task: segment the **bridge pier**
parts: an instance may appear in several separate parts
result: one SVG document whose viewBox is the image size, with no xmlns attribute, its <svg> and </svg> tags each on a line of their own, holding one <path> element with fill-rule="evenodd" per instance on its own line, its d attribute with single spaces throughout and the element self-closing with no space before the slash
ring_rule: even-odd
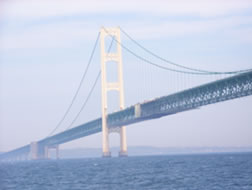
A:
<svg viewBox="0 0 252 190">
<path fill-rule="evenodd" d="M 59 154 L 59 145 L 57 145 L 56 148 L 56 158 L 57 160 L 60 159 Z"/>
<path fill-rule="evenodd" d="M 51 150 L 55 150 L 56 154 L 56 159 L 59 159 L 59 145 L 54 145 L 52 146 L 45 146 L 44 153 L 44 159 L 50 159 L 50 156 L 49 151 Z"/>
<path fill-rule="evenodd" d="M 35 142 L 31 142 L 30 145 L 30 150 L 31 160 L 35 160 L 38 159 L 38 146 L 37 142 L 33 141 Z"/>
<path fill-rule="evenodd" d="M 103 120 L 102 118 L 102 145 L 103 155 L 101 156 L 106 157 L 111 157 L 111 153 L 109 149 L 109 132 L 107 126 L 107 121 L 106 121 L 107 119 L 105 113 L 106 112 L 105 110 L 102 114 L 104 118 Z"/>
<path fill-rule="evenodd" d="M 30 147 L 30 156 L 31 160 L 44 159 L 49 159 L 49 151 L 50 147 L 41 145 L 39 146 L 37 142 L 31 142 Z"/>
<path fill-rule="evenodd" d="M 124 126 L 120 128 L 120 148 L 119 157 L 126 157 L 128 156 L 127 149 L 126 134 L 126 130 L 125 126 Z"/>
<path fill-rule="evenodd" d="M 44 149 L 44 159 L 49 159 L 49 150 L 48 146 L 45 146 Z"/>
</svg>

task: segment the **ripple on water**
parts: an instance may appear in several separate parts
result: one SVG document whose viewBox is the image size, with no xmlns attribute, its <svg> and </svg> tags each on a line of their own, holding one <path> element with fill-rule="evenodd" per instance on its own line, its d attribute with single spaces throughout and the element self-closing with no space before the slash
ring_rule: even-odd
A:
<svg viewBox="0 0 252 190">
<path fill-rule="evenodd" d="M 37 161 L 10 163 L 0 163 L 0 190 L 63 190 L 107 189 L 111 190 L 116 189 L 124 190 L 133 189 L 156 189 L 160 190 L 165 189 L 177 189 L 182 190 L 186 189 L 190 190 L 199 189 L 218 189 L 223 190 L 228 189 L 240 190 L 244 189 L 248 190 L 252 190 L 252 153 L 245 154 L 220 154 L 198 155 L 157 156 L 134 157 L 103 159 L 99 158 L 95 159 L 89 159 Z"/>
</svg>

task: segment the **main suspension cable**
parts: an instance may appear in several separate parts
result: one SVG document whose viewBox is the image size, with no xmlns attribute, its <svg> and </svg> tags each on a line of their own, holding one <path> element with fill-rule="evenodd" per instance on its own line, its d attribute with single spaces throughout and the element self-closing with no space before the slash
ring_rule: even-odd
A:
<svg viewBox="0 0 252 190">
<path fill-rule="evenodd" d="M 80 82 L 78 87 L 68 107 L 66 111 L 61 119 L 54 129 L 51 131 L 47 137 L 51 136 L 61 125 L 63 121 L 64 121 L 70 110 L 74 102 L 75 101 L 78 94 L 85 78 L 88 71 L 90 65 L 93 58 L 94 53 L 96 49 L 100 35 L 100 32 L 99 32 L 96 39 L 94 46 L 89 59 L 88 63 L 86 67 L 83 75 Z"/>
<path fill-rule="evenodd" d="M 224 72 L 220 72 L 210 71 L 198 69 L 193 68 L 184 66 L 168 60 L 162 57 L 161 57 L 148 49 L 143 46 L 135 40 L 126 32 L 120 27 L 120 29 L 122 32 L 124 34 L 134 43 L 139 47 L 148 53 L 157 58 L 169 64 L 185 69 L 202 73 L 213 74 L 235 74 L 251 71 L 252 69 L 240 70 L 236 71 Z"/>
<path fill-rule="evenodd" d="M 135 53 L 124 45 L 125 44 L 120 43 L 117 39 L 114 39 L 121 47 L 134 56 L 139 59 L 149 64 L 159 68 L 162 69 L 174 72 L 188 74 L 203 75 L 216 74 L 214 73 L 202 73 L 196 72 L 184 71 L 170 68 L 160 65 L 157 64 L 148 60 L 145 58 Z M 103 28 L 110 37 L 113 38 L 113 36 L 109 34 L 109 32 L 104 28 Z"/>
<path fill-rule="evenodd" d="M 101 71 L 99 71 L 99 72 L 91 89 L 85 101 L 80 110 L 69 126 L 68 126 L 66 130 L 67 130 L 72 127 L 72 126 L 74 123 L 78 118 L 81 112 L 82 112 L 86 105 L 93 92 L 94 89 L 101 74 Z"/>
</svg>

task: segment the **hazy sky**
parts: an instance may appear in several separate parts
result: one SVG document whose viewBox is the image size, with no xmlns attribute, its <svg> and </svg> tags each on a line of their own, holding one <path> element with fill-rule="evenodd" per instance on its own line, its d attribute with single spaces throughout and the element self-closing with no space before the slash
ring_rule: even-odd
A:
<svg viewBox="0 0 252 190">
<path fill-rule="evenodd" d="M 186 66 L 217 71 L 226 71 L 252 68 L 252 1 L 213 0 L 179 1 L 146 1 L 142 0 L 136 1 L 131 0 L 123 1 L 88 1 L 8 0 L 0 2 L 0 151 L 6 151 L 46 137 L 62 117 L 76 90 L 87 63 L 97 35 L 102 26 L 109 27 L 120 26 L 141 44 L 165 58 Z M 177 114 L 160 119 L 127 126 L 128 145 L 175 146 L 252 146 L 252 96 L 203 107 L 200 109 Z M 164 95 L 208 81 L 217 79 L 213 77 L 205 77 L 185 76 L 160 70 L 146 65 L 123 50 L 123 59 L 126 106 L 155 97 Z M 98 46 L 86 80 L 81 90 L 76 103 L 66 120 L 57 132 L 65 130 L 80 108 L 100 68 L 100 50 Z M 100 102 L 100 81 L 92 97 L 74 125 L 99 117 L 101 113 Z M 80 147 L 101 147 L 101 133 L 62 145 L 63 148 Z M 122 35 L 122 42 L 130 48 L 145 57 L 163 65 L 164 63 L 151 57 L 132 44 L 126 37 Z M 117 134 L 111 134 L 111 146 L 119 145 L 119 138 Z M 115 109 L 114 93 L 110 96 L 111 112 Z"/>
</svg>

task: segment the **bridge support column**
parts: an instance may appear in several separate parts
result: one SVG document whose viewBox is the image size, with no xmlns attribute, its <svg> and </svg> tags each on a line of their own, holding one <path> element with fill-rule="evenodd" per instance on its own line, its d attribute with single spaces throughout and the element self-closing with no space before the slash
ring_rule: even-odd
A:
<svg viewBox="0 0 252 190">
<path fill-rule="evenodd" d="M 30 151 L 31 159 L 34 160 L 38 159 L 38 147 L 37 142 L 31 142 L 30 147 Z"/>
<path fill-rule="evenodd" d="M 46 146 L 44 148 L 44 159 L 49 159 L 49 148 L 50 147 Z"/>
<path fill-rule="evenodd" d="M 59 157 L 59 145 L 57 145 L 55 146 L 56 152 L 56 158 L 58 161 Z"/>
<path fill-rule="evenodd" d="M 120 28 L 110 28 L 108 29 L 102 28 L 100 32 L 101 57 L 101 70 L 102 78 L 101 82 L 102 92 L 102 135 L 103 141 L 102 139 L 103 147 L 102 145 L 103 151 L 103 157 L 110 157 L 111 155 L 109 148 L 109 126 L 107 126 L 107 95 L 108 91 L 114 90 L 119 92 L 119 96 L 120 108 L 121 110 L 124 109 L 124 95 L 122 67 L 122 61 L 121 50 L 120 41 L 121 43 L 120 34 Z M 107 61 L 112 61 L 116 63 L 117 63 L 117 81 L 115 82 L 107 82 L 106 65 Z M 120 127 L 120 140 L 121 138 L 120 145 L 120 151 L 119 155 L 123 156 L 127 156 L 126 128 L 122 126 L 118 126 Z M 112 41 L 113 39 L 116 44 L 116 52 L 110 52 L 110 50 L 106 51 L 105 48 L 105 37 L 108 37 L 106 36 L 110 36 Z"/>
<path fill-rule="evenodd" d="M 107 126 L 107 121 L 106 121 L 107 119 L 104 113 L 103 114 L 104 119 L 102 119 L 102 145 L 103 153 L 103 157 L 111 157 L 111 153 L 109 149 L 109 134 Z"/>
<path fill-rule="evenodd" d="M 44 159 L 50 159 L 50 150 L 55 150 L 55 158 L 58 159 L 59 159 L 59 145 L 52 145 L 50 146 L 45 146 L 44 149 Z"/>
<path fill-rule="evenodd" d="M 120 157 L 124 157 L 128 155 L 127 153 L 127 149 L 126 134 L 126 129 L 124 125 L 122 128 L 121 126 L 120 133 L 120 150 L 119 155 Z"/>
</svg>

